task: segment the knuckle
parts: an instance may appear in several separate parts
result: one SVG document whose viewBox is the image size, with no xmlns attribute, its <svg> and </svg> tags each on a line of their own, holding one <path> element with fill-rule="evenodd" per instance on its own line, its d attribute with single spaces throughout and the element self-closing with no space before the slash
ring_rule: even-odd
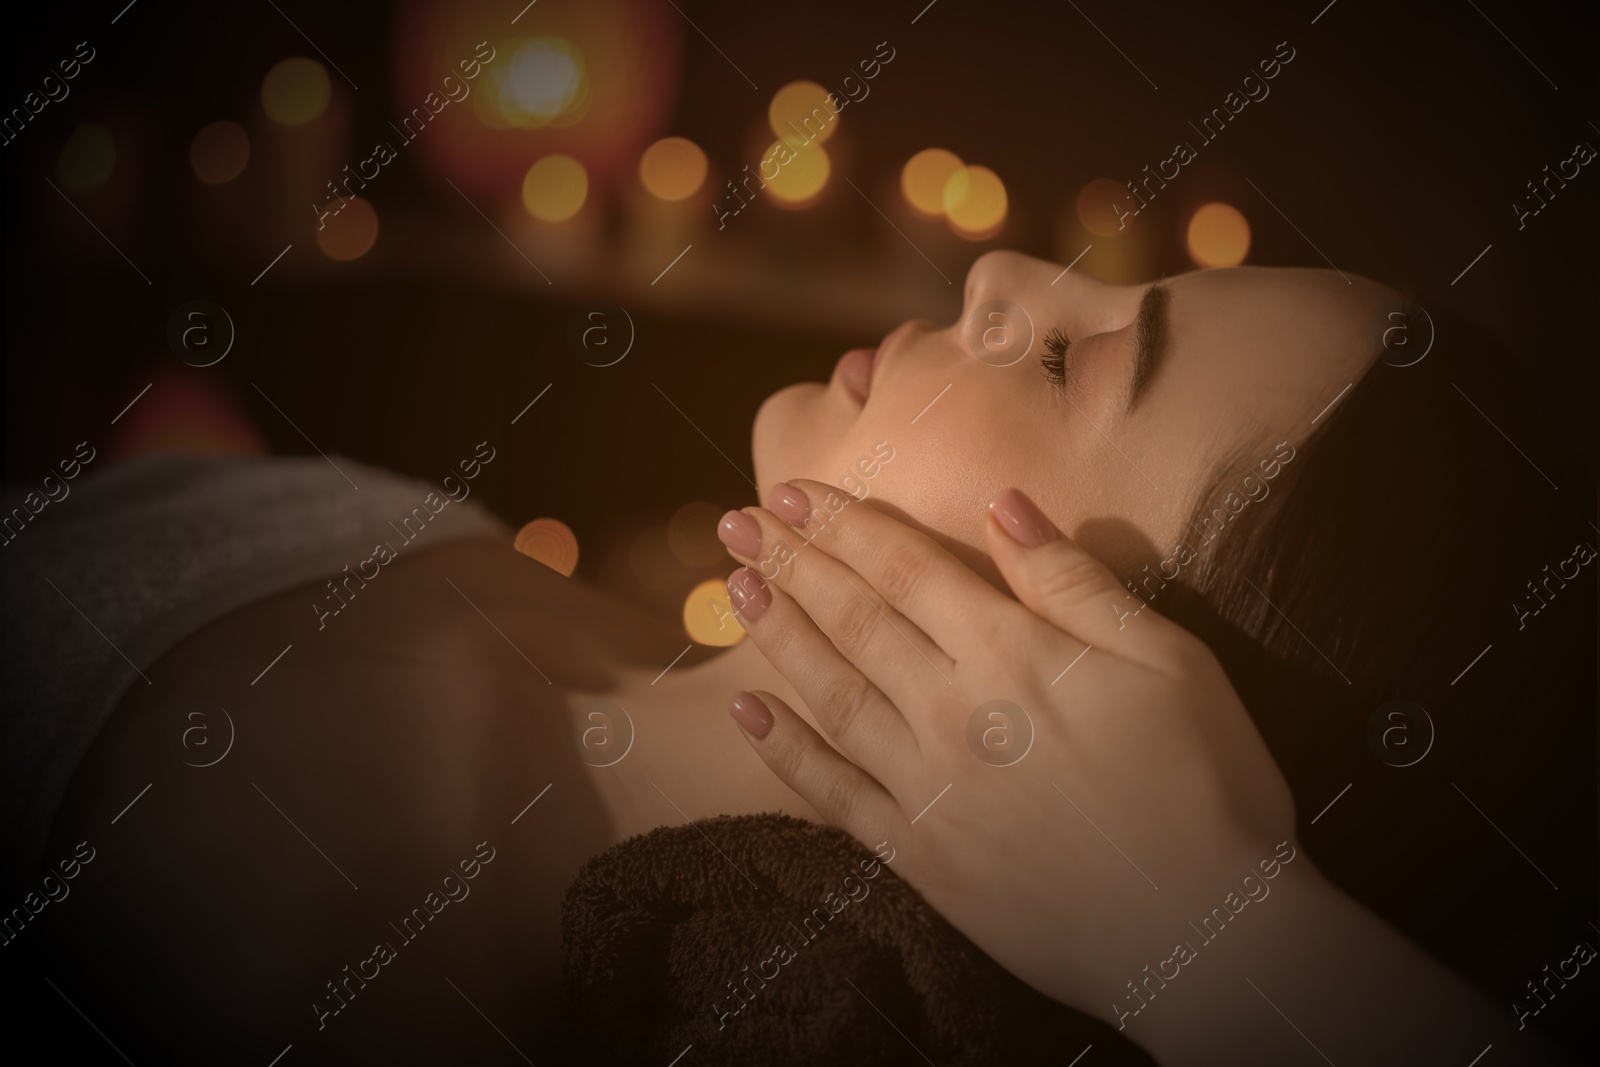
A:
<svg viewBox="0 0 1600 1067">
<path fill-rule="evenodd" d="M 864 648 L 881 621 L 876 608 L 861 595 L 853 594 L 839 605 L 834 621 L 832 634 L 841 652 L 848 657 Z"/>
<path fill-rule="evenodd" d="M 912 602 L 925 586 L 928 572 L 928 560 L 915 546 L 902 545 L 886 550 L 879 561 L 877 585 L 880 592 L 891 604 L 904 604 Z"/>
<path fill-rule="evenodd" d="M 836 741 L 842 742 L 852 729 L 868 700 L 871 686 L 865 677 L 851 671 L 849 675 L 832 681 L 822 695 L 815 710 L 819 720 Z"/>
<path fill-rule="evenodd" d="M 758 626 L 748 632 L 751 638 L 757 642 L 763 653 L 782 673 L 785 669 L 784 664 L 789 661 L 791 652 L 795 649 L 798 636 L 795 627 L 788 625 Z"/>
<path fill-rule="evenodd" d="M 823 815 L 836 825 L 844 826 L 853 825 L 860 807 L 862 798 L 862 783 L 856 775 L 849 773 L 833 773 L 822 785 Z"/>
<path fill-rule="evenodd" d="M 768 746 L 769 765 L 774 773 L 783 781 L 792 785 L 800 780 L 807 760 L 807 753 L 803 745 L 791 742 Z"/>
<path fill-rule="evenodd" d="M 1045 600 L 1071 606 L 1114 589 L 1114 582 L 1099 562 L 1085 555 L 1075 554 L 1065 559 L 1054 561 L 1039 578 L 1038 588 Z"/>
</svg>

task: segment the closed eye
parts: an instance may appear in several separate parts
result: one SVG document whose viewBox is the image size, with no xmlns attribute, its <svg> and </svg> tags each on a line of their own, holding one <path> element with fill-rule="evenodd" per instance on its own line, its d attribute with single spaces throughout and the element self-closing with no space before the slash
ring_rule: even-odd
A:
<svg viewBox="0 0 1600 1067">
<path fill-rule="evenodd" d="M 1071 342 L 1059 328 L 1051 327 L 1045 335 L 1043 349 L 1040 357 L 1046 379 L 1058 388 L 1064 389 L 1069 381 L 1070 364 L 1068 358 Z"/>
<path fill-rule="evenodd" d="M 1167 347 L 1168 333 L 1169 291 L 1164 284 L 1158 283 L 1148 287 L 1141 300 L 1133 321 L 1132 358 L 1127 389 L 1127 405 L 1130 410 L 1150 380 Z M 1075 365 L 1072 340 L 1056 327 L 1051 327 L 1045 334 L 1040 359 L 1046 379 L 1061 391 L 1070 391 L 1076 384 L 1079 368 Z"/>
</svg>

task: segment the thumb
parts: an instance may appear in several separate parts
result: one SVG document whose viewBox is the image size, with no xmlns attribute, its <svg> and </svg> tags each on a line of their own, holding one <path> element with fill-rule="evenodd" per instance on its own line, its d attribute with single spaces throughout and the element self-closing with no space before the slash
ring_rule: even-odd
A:
<svg viewBox="0 0 1600 1067">
<path fill-rule="evenodd" d="M 1126 653 L 1130 636 L 1161 626 L 1159 618 L 1121 584 L 1104 564 L 1063 534 L 1037 506 L 1018 489 L 1009 488 L 989 502 L 986 535 L 987 549 L 1013 592 L 1025 606 L 1060 629 L 1090 645 Z"/>
</svg>

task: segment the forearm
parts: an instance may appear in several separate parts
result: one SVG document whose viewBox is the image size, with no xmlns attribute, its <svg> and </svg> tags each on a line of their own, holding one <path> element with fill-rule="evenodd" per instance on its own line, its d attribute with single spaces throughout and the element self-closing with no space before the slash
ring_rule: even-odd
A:
<svg viewBox="0 0 1600 1067">
<path fill-rule="evenodd" d="M 1512 1013 L 1426 954 L 1380 919 L 1326 881 L 1309 863 L 1280 877 L 1272 895 L 1211 942 L 1134 1017 L 1125 1019 L 1124 1033 L 1169 1067 L 1191 1064 L 1301 1062 L 1313 1046 L 1322 1059 L 1335 1064 L 1470 1063 L 1490 1045 L 1524 1063 L 1564 1064 L 1572 1062 L 1532 1030 L 1519 1030 Z"/>
</svg>

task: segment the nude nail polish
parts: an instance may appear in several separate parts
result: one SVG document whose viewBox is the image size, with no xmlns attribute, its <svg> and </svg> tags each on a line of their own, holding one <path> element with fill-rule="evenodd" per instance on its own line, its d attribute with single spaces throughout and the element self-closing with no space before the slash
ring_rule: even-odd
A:
<svg viewBox="0 0 1600 1067">
<path fill-rule="evenodd" d="M 732 573 L 727 581 L 727 588 L 735 616 L 746 629 L 758 619 L 771 604 L 771 592 L 756 572 L 747 567 L 742 567 Z"/>
<path fill-rule="evenodd" d="M 772 728 L 774 721 L 772 713 L 758 697 L 748 691 L 739 691 L 732 697 L 729 707 L 729 713 L 740 726 L 757 740 L 765 738 Z"/>
<path fill-rule="evenodd" d="M 809 499 L 803 491 L 787 483 L 781 482 L 775 485 L 769 493 L 768 508 L 786 522 L 797 527 L 803 526 L 810 515 Z"/>
<path fill-rule="evenodd" d="M 730 510 L 722 518 L 718 527 L 718 539 L 736 555 L 750 560 L 759 557 L 762 541 L 761 529 L 755 519 L 737 510 Z"/>
<path fill-rule="evenodd" d="M 1038 547 L 1055 539 L 1057 535 L 1048 518 L 1020 490 L 1009 488 L 997 495 L 988 505 L 989 510 L 1004 531 L 1014 540 L 1025 547 Z"/>
</svg>

